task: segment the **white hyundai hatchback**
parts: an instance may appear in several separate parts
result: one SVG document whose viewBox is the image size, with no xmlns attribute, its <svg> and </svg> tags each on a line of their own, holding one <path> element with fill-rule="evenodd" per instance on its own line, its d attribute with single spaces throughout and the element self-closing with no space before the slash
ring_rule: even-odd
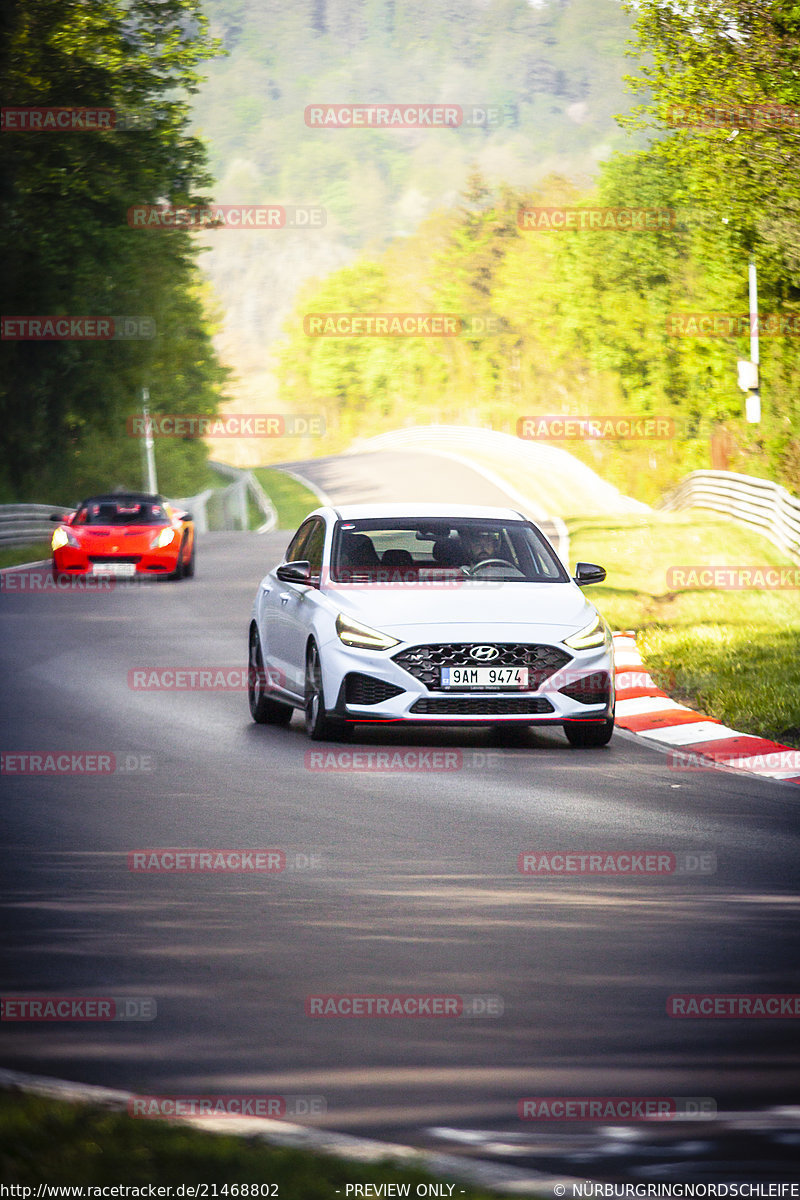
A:
<svg viewBox="0 0 800 1200">
<path fill-rule="evenodd" d="M 614 675 L 612 639 L 607 624 L 580 589 L 605 578 L 604 568 L 580 562 L 572 580 L 542 531 L 519 513 L 509 509 L 459 505 L 379 504 L 319 508 L 305 519 L 287 548 L 285 561 L 260 580 L 249 631 L 249 707 L 255 722 L 287 725 L 295 708 L 304 710 L 307 733 L 314 739 L 341 740 L 359 723 L 388 724 L 561 725 L 572 746 L 599 746 L 608 743 L 614 729 Z"/>
</svg>

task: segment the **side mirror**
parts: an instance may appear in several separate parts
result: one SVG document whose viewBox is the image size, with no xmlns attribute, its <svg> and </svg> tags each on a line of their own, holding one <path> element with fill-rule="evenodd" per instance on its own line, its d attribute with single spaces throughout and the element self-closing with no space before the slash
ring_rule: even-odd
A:
<svg viewBox="0 0 800 1200">
<path fill-rule="evenodd" d="M 50 522 L 55 523 L 62 523 L 64 520 L 64 515 L 62 514 L 52 513 L 49 518 Z"/>
<path fill-rule="evenodd" d="M 180 516 L 180 520 L 187 522 L 193 522 L 194 519 L 192 514 L 188 512 L 183 512 Z"/>
<path fill-rule="evenodd" d="M 276 572 L 277 578 L 283 582 L 311 585 L 312 581 L 310 562 L 307 560 L 299 560 L 283 564 L 278 567 Z"/>
<path fill-rule="evenodd" d="M 576 564 L 576 569 L 574 579 L 580 588 L 592 584 L 602 583 L 606 578 L 606 570 L 600 566 L 590 563 L 580 562 Z"/>
</svg>

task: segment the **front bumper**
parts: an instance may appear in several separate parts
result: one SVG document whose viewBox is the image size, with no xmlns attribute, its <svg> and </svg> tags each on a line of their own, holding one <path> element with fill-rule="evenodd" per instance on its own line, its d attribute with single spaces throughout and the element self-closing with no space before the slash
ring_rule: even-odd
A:
<svg viewBox="0 0 800 1200">
<path fill-rule="evenodd" d="M 94 574 L 93 570 L 94 562 L 113 563 L 133 563 L 136 577 L 148 577 L 174 573 L 177 567 L 179 547 L 177 545 L 154 551 L 149 551 L 141 554 L 121 555 L 99 553 L 90 557 L 81 549 L 65 546 L 53 552 L 53 566 L 55 571 L 62 574 L 78 576 Z"/>
<path fill-rule="evenodd" d="M 358 650 L 344 646 L 336 639 L 321 648 L 323 684 L 327 704 L 335 696 L 335 706 L 327 709 L 328 715 L 353 723 L 373 723 L 494 725 L 498 724 L 559 725 L 573 721 L 606 721 L 614 712 L 614 676 L 613 649 L 604 646 L 590 651 L 573 651 L 556 642 L 551 645 L 570 656 L 569 661 L 533 689 L 454 690 L 422 682 L 393 660 L 396 655 L 414 647 L 415 643 L 403 643 L 389 651 Z M 395 693 L 375 702 L 363 703 L 390 688 Z M 371 689 L 359 682 L 353 686 L 353 675 L 374 682 Z M 583 698 L 578 699 L 559 690 L 566 686 Z M 591 681 L 582 689 L 581 680 Z"/>
</svg>

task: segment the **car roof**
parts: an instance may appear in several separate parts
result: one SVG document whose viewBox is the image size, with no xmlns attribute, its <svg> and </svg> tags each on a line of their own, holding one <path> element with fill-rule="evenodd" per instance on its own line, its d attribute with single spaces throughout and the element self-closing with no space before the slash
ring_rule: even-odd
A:
<svg viewBox="0 0 800 1200">
<path fill-rule="evenodd" d="M 333 510 L 340 519 L 345 520 L 396 518 L 432 518 L 436 519 L 449 518 L 477 518 L 522 521 L 527 520 L 519 512 L 509 508 L 448 503 L 414 503 L 387 503 L 332 505 Z"/>
</svg>

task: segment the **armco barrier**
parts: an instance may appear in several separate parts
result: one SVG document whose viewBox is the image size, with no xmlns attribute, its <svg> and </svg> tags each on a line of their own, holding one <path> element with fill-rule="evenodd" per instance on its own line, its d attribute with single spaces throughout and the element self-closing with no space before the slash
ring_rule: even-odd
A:
<svg viewBox="0 0 800 1200">
<path fill-rule="evenodd" d="M 726 471 L 699 470 L 691 473 L 663 498 L 657 507 L 662 511 L 672 511 L 693 507 L 706 508 L 719 512 L 756 529 L 775 546 L 782 550 L 796 563 L 800 563 L 800 501 L 780 485 L 764 479 Z"/>
<path fill-rule="evenodd" d="M 254 532 L 261 533 L 269 532 L 277 527 L 278 520 L 277 513 L 271 501 L 252 471 L 244 470 L 214 461 L 209 460 L 209 466 L 223 476 L 235 480 L 225 491 L 237 489 L 237 495 L 242 497 L 239 502 L 242 507 L 240 511 L 246 512 L 246 497 L 249 496 L 260 510 L 264 519 Z M 241 528 L 249 527 L 246 523 Z"/>
<path fill-rule="evenodd" d="M 12 547 L 39 541 L 50 541 L 54 526 L 50 519 L 52 513 L 65 513 L 72 510 L 70 506 L 31 504 L 0 505 L 0 545 Z"/>
</svg>

